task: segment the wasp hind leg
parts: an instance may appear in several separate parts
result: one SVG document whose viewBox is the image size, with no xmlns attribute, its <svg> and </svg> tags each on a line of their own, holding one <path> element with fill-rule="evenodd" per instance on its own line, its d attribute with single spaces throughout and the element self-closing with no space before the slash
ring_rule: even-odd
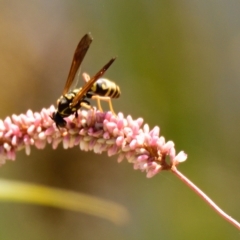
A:
<svg viewBox="0 0 240 240">
<path fill-rule="evenodd" d="M 104 101 L 108 102 L 110 111 L 116 116 L 116 114 L 114 110 L 112 105 L 111 98 L 106 96 L 93 95 L 92 98 L 93 99 L 97 101 L 98 109 L 102 112 L 103 112 L 102 105 L 101 107 L 101 102 L 100 102 L 101 100 Z"/>
</svg>

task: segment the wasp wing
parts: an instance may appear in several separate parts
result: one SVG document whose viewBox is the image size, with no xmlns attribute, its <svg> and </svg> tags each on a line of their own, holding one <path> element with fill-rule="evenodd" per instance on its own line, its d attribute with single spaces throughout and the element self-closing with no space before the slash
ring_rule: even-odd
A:
<svg viewBox="0 0 240 240">
<path fill-rule="evenodd" d="M 111 65 L 114 61 L 115 61 L 116 57 L 114 57 L 98 72 L 85 84 L 74 98 L 71 105 L 74 106 L 78 103 L 91 88 L 96 81 L 100 78 Z"/>
<path fill-rule="evenodd" d="M 63 91 L 63 95 L 64 95 L 68 92 L 76 74 L 83 60 L 90 45 L 93 39 L 90 34 L 89 32 L 88 34 L 84 35 L 82 39 L 80 41 L 75 51 L 73 59 L 69 73 L 65 86 Z"/>
</svg>

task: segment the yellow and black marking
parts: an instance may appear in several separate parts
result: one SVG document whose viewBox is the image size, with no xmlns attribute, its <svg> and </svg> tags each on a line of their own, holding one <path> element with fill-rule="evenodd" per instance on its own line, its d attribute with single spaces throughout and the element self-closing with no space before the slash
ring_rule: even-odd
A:
<svg viewBox="0 0 240 240">
<path fill-rule="evenodd" d="M 98 72 L 81 88 L 75 89 L 69 92 L 70 87 L 81 64 L 90 45 L 92 41 L 90 34 L 86 34 L 80 41 L 75 51 L 72 63 L 70 70 L 63 92 L 62 96 L 57 100 L 57 111 L 53 113 L 51 117 L 55 122 L 57 127 L 65 127 L 66 122 L 63 118 L 67 117 L 73 113 L 77 118 L 77 110 L 83 107 L 90 109 L 91 105 L 87 99 L 91 98 L 97 100 L 99 110 L 102 111 L 100 100 L 108 101 L 110 109 L 114 114 L 113 106 L 112 108 L 111 98 L 118 98 L 120 95 L 120 88 L 113 82 L 109 80 L 101 78 L 102 76 L 115 60 L 115 58 L 113 58 Z"/>
<path fill-rule="evenodd" d="M 94 94 L 102 96 L 106 96 L 112 98 L 118 98 L 120 95 L 121 94 L 119 86 L 118 86 L 113 82 L 107 79 L 103 78 L 99 79 L 98 79 L 92 87 L 91 90 Z"/>
<path fill-rule="evenodd" d="M 100 78 L 94 83 L 90 90 L 87 94 L 88 98 L 91 98 L 96 100 L 100 111 L 103 111 L 101 105 L 100 100 L 108 102 L 110 110 L 111 111 L 116 115 L 113 109 L 111 101 L 112 98 L 117 98 L 120 96 L 121 92 L 119 86 L 113 82 L 109 80 L 104 78 Z"/>
</svg>

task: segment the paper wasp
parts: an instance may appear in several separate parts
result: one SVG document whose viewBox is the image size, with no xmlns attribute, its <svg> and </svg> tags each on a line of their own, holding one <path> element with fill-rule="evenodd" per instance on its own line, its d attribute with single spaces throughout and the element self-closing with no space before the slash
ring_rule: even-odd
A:
<svg viewBox="0 0 240 240">
<path fill-rule="evenodd" d="M 89 79 L 85 79 L 86 83 L 83 87 L 79 88 L 69 91 L 70 87 L 74 80 L 76 74 L 84 58 L 93 39 L 90 34 L 86 34 L 80 41 L 75 51 L 69 74 L 64 88 L 62 96 L 57 100 L 57 111 L 53 113 L 51 117 L 56 124 L 57 127 L 65 127 L 66 123 L 67 122 L 63 119 L 74 113 L 77 118 L 77 110 L 83 107 L 90 109 L 91 107 L 89 101 L 86 99 L 89 98 L 96 99 L 98 104 L 99 110 L 103 111 L 100 104 L 100 100 L 108 101 L 110 110 L 114 112 L 112 106 L 111 102 L 111 98 L 118 98 L 120 95 L 120 88 L 113 82 L 109 80 L 101 78 L 101 77 L 110 66 L 114 62 L 115 58 L 113 58 L 98 72 L 91 78 L 88 76 Z"/>
</svg>

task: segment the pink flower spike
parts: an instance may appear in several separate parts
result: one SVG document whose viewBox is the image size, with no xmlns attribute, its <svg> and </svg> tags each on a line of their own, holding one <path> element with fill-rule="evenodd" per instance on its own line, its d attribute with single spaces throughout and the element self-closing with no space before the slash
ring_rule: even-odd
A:
<svg viewBox="0 0 240 240">
<path fill-rule="evenodd" d="M 101 112 L 95 109 L 78 111 L 78 119 L 73 114 L 63 119 L 67 122 L 66 127 L 58 129 L 53 121 L 49 116 L 56 111 L 54 105 L 47 109 L 43 109 L 39 112 L 34 113 L 30 110 L 25 114 L 15 115 L 14 113 L 11 117 L 7 117 L 4 121 L 0 119 L 0 160 L 0 164 L 4 163 L 6 159 L 15 159 L 16 151 L 25 148 L 26 154 L 30 154 L 32 145 L 39 149 L 45 148 L 46 144 L 51 144 L 55 150 L 62 141 L 63 149 L 71 148 L 77 145 L 84 151 L 93 151 L 98 154 L 105 152 L 110 156 L 119 154 L 118 162 L 122 162 L 125 157 L 128 162 L 133 164 L 134 168 L 146 172 L 148 177 L 152 177 L 161 170 L 169 170 L 173 166 L 186 160 L 187 156 L 183 151 L 176 155 L 173 141 L 165 142 L 165 138 L 160 136 L 160 127 L 154 127 L 151 131 L 148 124 L 143 124 L 143 118 L 134 119 L 129 115 L 125 119 L 123 113 L 118 113 L 116 117 L 112 112 Z M 164 161 L 169 155 L 170 161 Z"/>
</svg>

